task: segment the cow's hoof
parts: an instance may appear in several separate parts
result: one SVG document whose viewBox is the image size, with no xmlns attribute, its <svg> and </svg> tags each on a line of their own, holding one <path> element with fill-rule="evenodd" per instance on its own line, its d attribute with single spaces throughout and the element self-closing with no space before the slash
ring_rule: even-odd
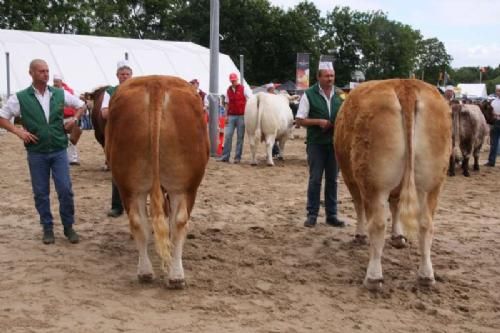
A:
<svg viewBox="0 0 500 333">
<path fill-rule="evenodd" d="M 368 243 L 367 239 L 367 235 L 356 234 L 354 237 L 353 242 L 356 245 L 367 245 Z"/>
<path fill-rule="evenodd" d="M 470 177 L 470 173 L 467 171 L 468 172 L 464 172 L 463 175 L 466 177 Z"/>
<path fill-rule="evenodd" d="M 455 173 L 453 172 L 448 172 L 448 176 L 453 177 L 455 176 Z"/>
<path fill-rule="evenodd" d="M 420 277 L 419 275 L 418 280 L 418 285 L 422 287 L 428 288 L 432 287 L 435 283 L 435 279 L 430 277 Z"/>
<path fill-rule="evenodd" d="M 105 172 L 109 171 L 110 170 L 109 166 L 105 165 L 103 166 L 102 166 L 101 170 Z"/>
<path fill-rule="evenodd" d="M 377 279 L 373 279 L 365 278 L 363 285 L 370 291 L 373 292 L 377 292 L 382 291 L 383 283 L 383 278 Z"/>
<path fill-rule="evenodd" d="M 406 247 L 408 242 L 407 238 L 406 238 L 402 235 L 392 235 L 390 241 L 391 246 L 397 249 L 401 249 Z"/>
<path fill-rule="evenodd" d="M 253 166 L 257 166 L 257 162 L 251 162 L 250 165 Z"/>
<path fill-rule="evenodd" d="M 184 279 L 169 279 L 167 284 L 167 288 L 169 289 L 180 290 L 184 289 L 186 287 L 186 283 Z"/>
<path fill-rule="evenodd" d="M 282 161 L 284 161 L 284 158 L 282 156 L 279 156 L 278 155 L 277 160 Z"/>
<path fill-rule="evenodd" d="M 149 283 L 153 281 L 154 277 L 152 273 L 147 273 L 145 274 L 138 274 L 138 278 L 139 282 L 144 283 Z"/>
<path fill-rule="evenodd" d="M 272 167 L 274 166 L 274 163 L 267 163 L 267 166 Z"/>
<path fill-rule="evenodd" d="M 480 171 L 480 169 L 479 165 L 474 165 L 473 170 L 476 171 Z"/>
</svg>

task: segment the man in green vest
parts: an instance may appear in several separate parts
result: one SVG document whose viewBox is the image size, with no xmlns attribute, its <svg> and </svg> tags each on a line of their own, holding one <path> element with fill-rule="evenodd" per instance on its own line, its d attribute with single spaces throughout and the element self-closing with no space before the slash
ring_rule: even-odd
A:
<svg viewBox="0 0 500 333">
<path fill-rule="evenodd" d="M 314 227 L 319 213 L 321 185 L 323 176 L 325 173 L 325 209 L 327 226 L 344 227 L 345 223 L 337 218 L 337 182 L 338 170 L 333 143 L 333 135 L 335 120 L 342 102 L 341 98 L 335 92 L 334 84 L 335 73 L 331 62 L 320 62 L 317 78 L 318 82 L 306 91 L 301 99 L 296 117 L 297 125 L 307 127 L 307 157 L 309 168 L 309 178 L 307 194 L 307 218 L 304 224 L 305 227 Z"/>
<path fill-rule="evenodd" d="M 111 208 L 107 215 L 110 217 L 117 217 L 122 215 L 124 210 L 123 206 L 118 189 L 113 180 L 112 183 L 112 199 Z M 123 83 L 127 80 L 132 77 L 132 70 L 127 60 L 123 60 L 118 62 L 117 67 L 117 71 L 116 75 L 119 82 L 119 85 Z M 108 117 L 109 104 L 112 96 L 115 92 L 118 86 L 112 86 L 107 88 L 104 94 L 102 103 L 101 108 L 102 116 L 106 121 Z"/>
<path fill-rule="evenodd" d="M 66 133 L 70 132 L 77 123 L 84 111 L 85 103 L 76 97 L 60 89 L 47 85 L 49 78 L 49 71 L 47 63 L 39 58 L 30 62 L 29 73 L 32 78 L 32 85 L 25 89 L 11 96 L 4 107 L 0 111 L 0 126 L 18 136 L 25 144 L 35 203 L 43 229 L 43 243 L 50 244 L 55 242 L 53 227 L 53 218 L 50 207 L 50 175 L 52 175 L 60 206 L 59 212 L 64 229 L 64 234 L 71 243 L 79 243 L 79 236 L 73 228 L 74 220 L 74 201 L 67 154 L 66 150 L 68 141 Z M 64 115 L 63 111 L 64 105 L 77 109 L 74 122 L 63 124 Z M 17 127 L 10 122 L 11 118 L 21 116 L 23 127 Z"/>
</svg>

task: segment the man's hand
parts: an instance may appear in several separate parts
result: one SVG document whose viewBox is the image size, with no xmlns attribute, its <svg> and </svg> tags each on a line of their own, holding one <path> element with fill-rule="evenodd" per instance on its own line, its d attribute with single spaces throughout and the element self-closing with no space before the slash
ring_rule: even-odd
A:
<svg viewBox="0 0 500 333">
<path fill-rule="evenodd" d="M 17 128 L 16 132 L 15 133 L 23 142 L 27 144 L 30 143 L 37 143 L 38 139 L 35 135 L 27 131 L 23 128 Z"/>
<path fill-rule="evenodd" d="M 326 131 L 333 127 L 332 123 L 329 120 L 325 119 L 318 119 L 319 122 L 318 125 L 323 131 Z"/>
<path fill-rule="evenodd" d="M 69 121 L 64 124 L 64 128 L 66 133 L 71 133 L 71 132 L 73 129 L 76 123 L 76 121 Z"/>
</svg>

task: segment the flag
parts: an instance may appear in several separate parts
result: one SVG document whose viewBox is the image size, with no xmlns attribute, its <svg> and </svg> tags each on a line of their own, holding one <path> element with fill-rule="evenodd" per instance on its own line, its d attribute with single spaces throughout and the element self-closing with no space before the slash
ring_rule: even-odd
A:
<svg viewBox="0 0 500 333">
<path fill-rule="evenodd" d="M 304 90 L 309 88 L 309 54 L 307 53 L 297 53 L 296 77 L 296 84 L 297 90 Z"/>
</svg>

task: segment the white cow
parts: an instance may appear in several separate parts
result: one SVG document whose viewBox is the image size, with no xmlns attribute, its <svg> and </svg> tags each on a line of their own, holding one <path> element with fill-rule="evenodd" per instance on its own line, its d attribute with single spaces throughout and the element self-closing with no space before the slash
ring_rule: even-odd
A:
<svg viewBox="0 0 500 333">
<path fill-rule="evenodd" d="M 283 154 L 285 143 L 291 133 L 293 125 L 293 114 L 289 104 L 290 100 L 294 98 L 284 94 L 273 94 L 263 92 L 253 95 L 247 102 L 245 112 L 245 128 L 250 143 L 251 153 L 251 165 L 257 165 L 256 154 L 256 147 L 258 138 L 266 143 L 267 165 L 274 166 L 272 155 L 272 148 L 276 140 L 279 141 L 280 154 Z"/>
</svg>

